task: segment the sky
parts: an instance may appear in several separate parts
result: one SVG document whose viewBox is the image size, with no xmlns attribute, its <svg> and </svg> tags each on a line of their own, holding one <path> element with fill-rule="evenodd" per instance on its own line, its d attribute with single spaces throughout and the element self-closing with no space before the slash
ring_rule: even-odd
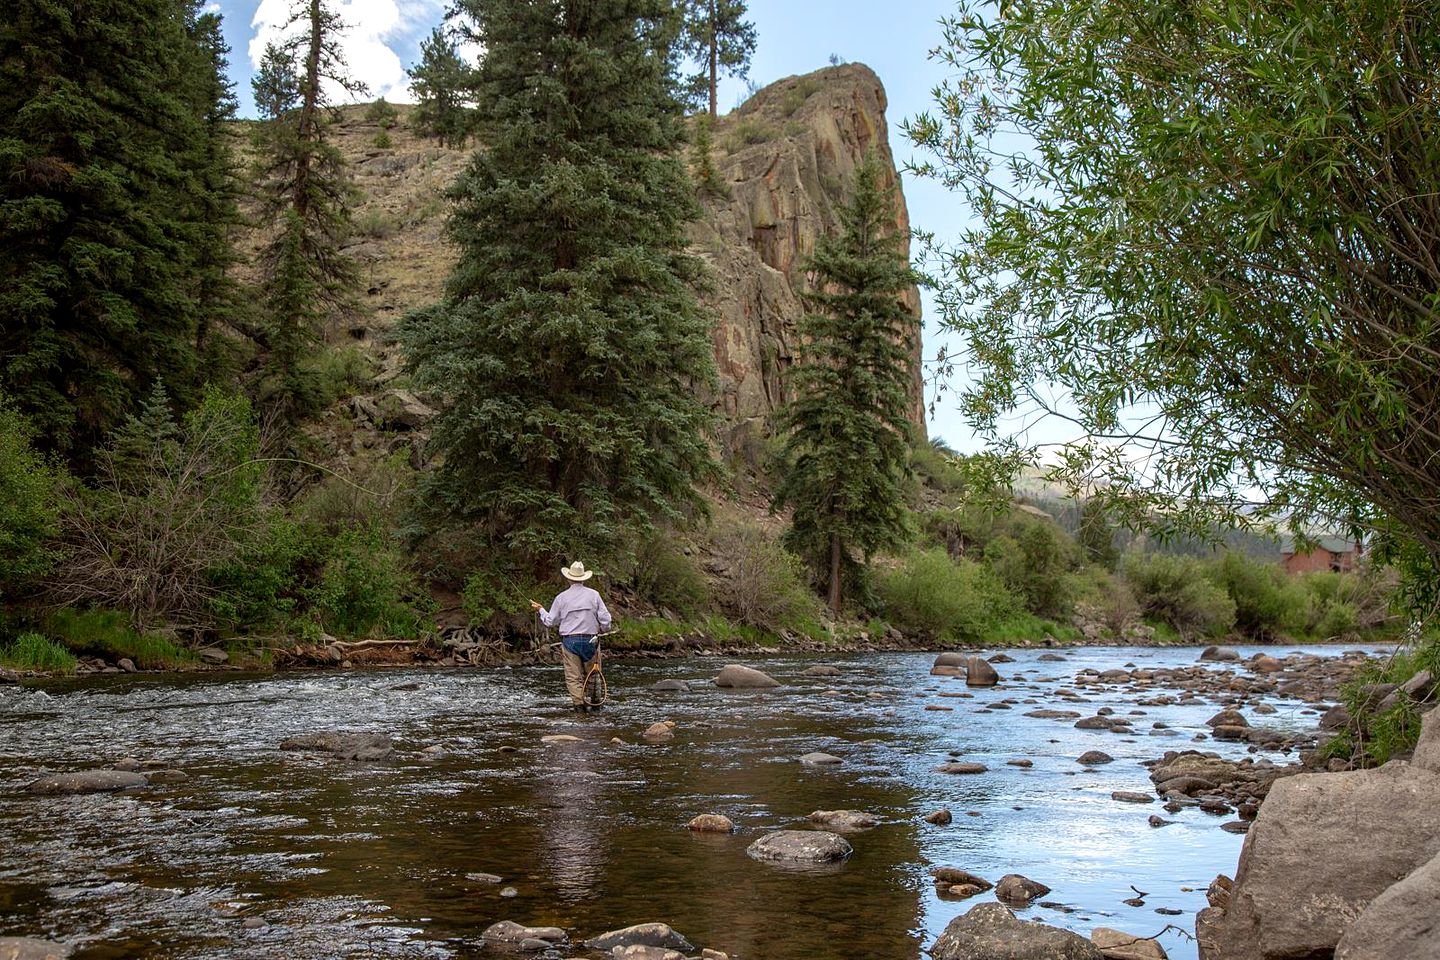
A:
<svg viewBox="0 0 1440 960">
<path fill-rule="evenodd" d="M 871 66 L 887 89 L 890 143 L 898 164 L 917 154 L 898 129 L 902 120 L 932 108 L 931 90 L 945 77 L 944 67 L 927 56 L 942 38 L 938 20 L 956 10 L 954 0 L 824 0 L 751 0 L 748 11 L 759 38 L 748 78 L 758 86 L 827 66 L 832 55 Z M 333 0 L 338 13 L 350 27 L 343 45 L 352 75 L 368 84 L 372 98 L 382 95 L 393 102 L 410 102 L 405 71 L 419 58 L 419 44 L 441 20 L 447 0 Z M 231 74 L 244 116 L 254 116 L 249 79 L 267 43 L 286 22 L 292 0 L 220 0 L 212 6 L 224 15 L 226 37 L 231 47 Z M 913 226 L 943 238 L 956 236 L 968 220 L 962 202 L 936 183 L 906 177 L 902 182 Z M 942 398 L 937 414 L 928 424 L 929 433 L 968 453 L 981 446 L 956 410 L 953 399 Z M 934 358 L 945 339 L 936 327 L 930 295 L 925 294 L 924 358 Z M 723 80 L 718 98 L 721 110 L 732 109 L 747 96 L 743 80 Z"/>
</svg>

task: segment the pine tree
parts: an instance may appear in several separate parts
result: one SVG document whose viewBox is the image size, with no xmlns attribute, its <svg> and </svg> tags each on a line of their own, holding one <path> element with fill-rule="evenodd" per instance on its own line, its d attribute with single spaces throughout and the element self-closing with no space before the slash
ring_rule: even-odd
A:
<svg viewBox="0 0 1440 960">
<path fill-rule="evenodd" d="M 461 57 L 455 40 L 443 28 L 436 28 L 428 39 L 421 42 L 421 61 L 408 71 L 417 100 L 413 124 L 417 133 L 434 137 L 445 145 L 462 147 L 469 133 L 473 112 L 468 100 L 467 88 L 471 70 Z"/>
<path fill-rule="evenodd" d="M 829 606 L 836 616 L 842 609 L 842 582 L 859 568 L 856 552 L 867 558 L 878 550 L 899 546 L 907 530 L 905 506 L 913 425 L 907 416 L 914 319 L 902 301 L 903 293 L 923 280 L 909 265 L 903 247 L 905 237 L 896 229 L 892 187 L 884 183 L 884 170 L 872 152 L 855 171 L 851 198 L 842 213 L 843 235 L 821 239 L 808 265 L 816 290 L 805 298 L 812 311 L 801 321 L 802 359 L 792 377 L 793 398 L 782 414 L 784 474 L 775 497 L 777 506 L 794 508 L 786 542 L 829 584 Z"/>
<path fill-rule="evenodd" d="M 41 444 L 82 463 L 105 432 L 161 378 L 182 403 L 193 399 L 197 387 L 195 337 L 197 310 L 188 275 L 193 263 L 196 185 L 188 157 L 205 135 L 199 116 L 185 97 L 196 44 L 186 33 L 188 4 L 181 0 L 97 0 L 82 7 L 59 0 L 11 0 L 0 22 L 0 324 L 0 386 L 37 427 Z"/>
<path fill-rule="evenodd" d="M 455 188 L 451 233 L 461 252 L 443 301 L 407 317 L 401 329 L 411 372 L 442 406 L 432 426 L 432 448 L 443 456 L 423 496 L 430 525 L 476 529 L 489 545 L 537 562 L 569 554 L 592 555 L 638 540 L 657 520 L 676 519 L 700 504 L 693 483 L 714 469 L 706 439 L 713 417 L 698 395 L 713 385 L 714 364 L 708 329 L 692 288 L 702 275 L 701 262 L 685 253 L 685 224 L 698 214 L 692 184 L 679 154 L 684 134 L 668 49 L 669 5 L 665 0 L 562 0 L 544 5 L 521 0 L 462 0 L 486 53 L 477 73 L 478 118 L 491 133 L 487 150 L 477 151 Z"/>
<path fill-rule="evenodd" d="M 319 338 L 323 322 L 331 313 L 348 308 L 355 277 L 355 265 L 340 249 L 350 230 L 349 200 L 353 191 L 340 150 L 327 138 L 327 127 L 336 117 L 324 86 L 328 80 L 352 95 L 364 92 L 364 85 L 349 78 L 337 40 L 344 24 L 324 0 L 299 0 L 289 22 L 301 26 L 281 43 L 269 45 L 253 83 L 256 104 L 265 112 L 258 133 L 261 197 L 273 236 L 260 255 L 263 274 L 264 349 L 259 398 L 282 417 L 293 421 L 315 411 L 322 388 L 303 362 Z"/>
<path fill-rule="evenodd" d="M 753 23 L 744 19 L 746 4 L 741 0 L 683 0 L 683 24 L 681 34 L 681 45 L 684 53 L 702 67 L 695 73 L 683 79 L 682 91 L 687 103 L 697 108 L 708 100 L 708 111 L 711 118 L 717 117 L 717 85 L 720 72 L 743 79 L 747 76 L 750 59 L 754 52 L 757 40 Z"/>
</svg>

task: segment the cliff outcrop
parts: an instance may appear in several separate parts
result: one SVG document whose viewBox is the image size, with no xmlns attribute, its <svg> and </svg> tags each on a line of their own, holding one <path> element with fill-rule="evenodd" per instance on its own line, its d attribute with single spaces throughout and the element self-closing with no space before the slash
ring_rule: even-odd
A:
<svg viewBox="0 0 1440 960">
<path fill-rule="evenodd" d="M 763 89 L 713 126 L 710 158 L 717 175 L 700 197 L 703 214 L 691 228 L 692 250 L 712 266 L 714 280 L 703 297 L 715 317 L 713 340 L 721 384 L 712 402 L 725 421 L 722 440 L 730 453 L 755 461 L 767 417 L 787 398 L 787 373 L 797 357 L 796 325 L 803 313 L 804 262 L 820 237 L 837 229 L 848 177 L 868 149 L 875 149 L 896 181 L 888 139 L 885 92 L 877 76 L 864 65 L 848 64 L 782 80 Z M 398 106 L 398 123 L 386 128 L 363 105 L 345 108 L 334 139 L 352 168 L 358 195 L 354 212 L 355 234 L 346 251 L 358 263 L 363 284 L 360 309 L 353 317 L 334 323 L 326 335 L 334 345 L 352 344 L 376 360 L 376 390 L 349 405 L 360 425 L 384 425 L 386 406 L 423 414 L 424 407 L 402 389 L 399 351 L 385 335 L 404 312 L 438 298 L 456 255 L 443 230 L 449 206 L 443 193 L 463 169 L 470 150 L 447 148 L 415 135 L 408 123 L 409 108 Z M 915 318 L 912 379 L 915 385 L 912 418 L 923 429 L 919 358 L 920 298 L 912 289 L 904 301 Z M 903 197 L 897 192 L 897 227 L 908 235 L 909 221 Z M 258 234 L 241 238 L 242 255 L 259 247 Z"/>
</svg>

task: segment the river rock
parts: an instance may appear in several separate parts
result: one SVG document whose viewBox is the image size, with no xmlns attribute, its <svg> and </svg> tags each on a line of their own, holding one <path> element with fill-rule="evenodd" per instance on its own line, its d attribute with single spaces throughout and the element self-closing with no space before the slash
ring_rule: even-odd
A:
<svg viewBox="0 0 1440 960">
<path fill-rule="evenodd" d="M 189 775 L 180 770 L 172 769 L 160 769 L 147 771 L 143 774 L 150 785 L 170 785 L 185 782 L 189 779 Z"/>
<path fill-rule="evenodd" d="M 780 686 L 779 682 L 761 671 L 743 665 L 731 664 L 722 668 L 713 681 L 715 686 L 723 688 L 748 688 L 753 689 L 772 688 Z"/>
<path fill-rule="evenodd" d="M 1027 769 L 1033 767 L 1033 761 L 1027 758 L 1018 758 L 1005 761 L 1008 765 Z"/>
<path fill-rule="evenodd" d="M 137 673 L 138 669 L 135 663 L 129 658 L 122 658 L 117 661 L 117 665 L 122 671 L 130 673 Z"/>
<path fill-rule="evenodd" d="M 40 795 L 76 794 L 110 792 L 147 786 L 149 782 L 145 776 L 137 772 L 111 769 L 82 771 L 52 775 L 35 780 L 26 787 L 29 793 Z"/>
<path fill-rule="evenodd" d="M 71 949 L 67 945 L 28 937 L 0 937 L 0 960 L 61 960 L 71 955 Z"/>
<path fill-rule="evenodd" d="M 634 925 L 602 934 L 585 942 L 585 946 L 604 951 L 612 951 L 618 948 L 638 946 L 680 951 L 694 951 L 694 946 L 687 939 L 671 928 L 667 923 L 651 922 Z"/>
<path fill-rule="evenodd" d="M 690 692 L 691 689 L 687 681 L 678 679 L 662 679 L 651 686 L 652 691 L 665 692 Z"/>
<path fill-rule="evenodd" d="M 1419 701 L 1425 699 L 1436 685 L 1431 670 L 1421 670 L 1400 686 L 1400 691 L 1413 700 Z"/>
<path fill-rule="evenodd" d="M 1203 661 L 1211 661 L 1228 662 L 1239 661 L 1241 658 L 1238 652 L 1231 648 L 1223 646 L 1209 646 L 1204 649 L 1198 658 Z"/>
<path fill-rule="evenodd" d="M 1206 725 L 1212 728 L 1223 727 L 1245 727 L 1249 725 L 1247 720 L 1239 711 L 1232 709 L 1225 709 L 1214 715 L 1206 721 Z"/>
<path fill-rule="evenodd" d="M 568 934 L 560 927 L 529 927 L 507 920 L 498 922 L 485 929 L 481 938 L 489 943 L 519 944 L 527 940 L 539 941 L 547 946 L 568 942 Z"/>
<path fill-rule="evenodd" d="M 932 667 L 964 667 L 969 656 L 956 652 L 941 652 L 932 663 Z"/>
<path fill-rule="evenodd" d="M 812 752 L 801 756 L 798 762 L 808 766 L 824 766 L 841 764 L 844 762 L 842 758 L 823 752 Z"/>
<path fill-rule="evenodd" d="M 498 884 L 502 883 L 504 878 L 500 875 L 484 872 L 472 872 L 465 875 L 465 879 L 472 882 L 491 884 Z"/>
<path fill-rule="evenodd" d="M 1370 960 L 1379 956 L 1389 960 L 1433 960 L 1440 955 L 1440 854 L 1382 892 L 1368 905 L 1339 941 L 1335 953 L 1335 960 Z"/>
<path fill-rule="evenodd" d="M 206 663 L 214 665 L 223 664 L 229 661 L 229 655 L 225 650 L 214 647 L 210 647 L 199 650 L 199 658 Z"/>
<path fill-rule="evenodd" d="M 1250 662 L 1249 666 L 1252 671 L 1258 673 L 1273 673 L 1278 672 L 1284 669 L 1284 664 L 1279 660 L 1273 657 L 1263 654 L 1257 654 Z"/>
<path fill-rule="evenodd" d="M 981 903 L 949 923 L 930 952 L 934 960 L 1104 960 L 1100 950 L 1088 940 L 1074 933 L 1041 923 L 1019 921 L 1010 910 L 1000 903 Z"/>
<path fill-rule="evenodd" d="M 540 738 L 540 743 L 551 744 L 561 744 L 582 742 L 581 738 L 573 735 L 565 734 L 559 734 L 555 735 L 547 735 Z"/>
<path fill-rule="evenodd" d="M 935 867 L 929 871 L 937 886 L 966 885 L 976 886 L 981 891 L 992 889 L 994 885 L 981 877 L 963 869 L 951 867 Z"/>
<path fill-rule="evenodd" d="M 633 945 L 629 946 L 617 946 L 612 949 L 611 954 L 613 960 L 686 960 L 684 953 L 674 950 L 659 947 L 644 945 Z"/>
<path fill-rule="evenodd" d="M 969 774 L 978 774 L 985 773 L 988 769 L 985 764 L 976 762 L 948 762 L 933 768 L 933 772 L 962 775 Z"/>
<path fill-rule="evenodd" d="M 874 815 L 863 811 L 847 810 L 837 810 L 825 811 L 813 811 L 806 819 L 834 830 L 849 831 L 858 831 L 872 828 L 878 825 L 879 821 Z"/>
<path fill-rule="evenodd" d="M 951 824 L 953 820 L 953 816 L 950 810 L 941 808 L 925 816 L 924 820 L 929 823 L 942 826 Z"/>
<path fill-rule="evenodd" d="M 339 759 L 358 761 L 371 761 L 385 759 L 393 753 L 393 745 L 389 737 L 381 734 L 335 731 L 291 737 L 281 741 L 280 750 L 319 752 L 329 753 Z"/>
<path fill-rule="evenodd" d="M 674 735 L 673 729 L 673 725 L 665 722 L 657 722 L 650 725 L 642 734 L 645 739 L 655 741 L 673 739 Z"/>
<path fill-rule="evenodd" d="M 823 831 L 793 830 L 783 830 L 767 834 L 754 841 L 747 849 L 747 854 L 753 859 L 765 861 L 779 861 L 803 863 L 823 863 L 840 861 L 850 856 L 854 850 L 845 839 L 836 834 Z"/>
<path fill-rule="evenodd" d="M 1245 841 L 1227 910 L 1203 910 L 1195 924 L 1204 960 L 1280 960 L 1286 958 L 1329 956 L 1354 921 L 1388 888 L 1440 853 L 1440 774 L 1415 763 L 1391 762 L 1378 769 L 1329 774 L 1304 774 L 1276 780 Z M 1421 740 L 1440 732 L 1431 713 Z"/>
<path fill-rule="evenodd" d="M 1121 802 L 1146 804 L 1154 802 L 1155 798 L 1149 794 L 1131 791 L 1113 791 L 1110 799 Z"/>
<path fill-rule="evenodd" d="M 728 834 L 733 832 L 735 828 L 733 821 L 724 815 L 714 814 L 701 814 L 693 818 L 687 825 L 688 829 L 695 832 L 710 833 L 721 833 Z"/>
<path fill-rule="evenodd" d="M 1114 761 L 1113 757 L 1101 751 L 1095 750 L 1084 752 L 1077 760 L 1077 762 L 1084 765 L 1098 765 L 1110 763 Z"/>
<path fill-rule="evenodd" d="M 999 899 L 1019 904 L 1025 904 L 1052 891 L 1050 887 L 1018 874 L 1010 874 L 1001 878 L 995 886 L 995 895 Z"/>
<path fill-rule="evenodd" d="M 1077 711 L 1042 708 L 1025 713 L 1024 716 L 1033 718 L 1046 719 L 1056 719 L 1056 720 L 1077 718 L 1082 715 Z"/>
<path fill-rule="evenodd" d="M 1351 716 L 1347 707 L 1343 704 L 1336 704 L 1330 708 L 1323 714 L 1318 722 L 1319 728 L 1323 730 L 1334 730 L 1343 728 L 1349 725 L 1351 721 Z"/>
<path fill-rule="evenodd" d="M 982 658 L 978 657 L 971 657 L 966 662 L 966 686 L 987 687 L 997 685 L 1001 679 L 999 674 L 991 664 Z"/>
<path fill-rule="evenodd" d="M 1098 927 L 1091 931 L 1090 938 L 1106 960 L 1168 960 L 1168 955 L 1164 949 L 1156 940 L 1142 937 L 1105 927 Z"/>
<path fill-rule="evenodd" d="M 1411 760 L 1412 766 L 1440 775 L 1440 711 L 1432 709 L 1422 717 L 1421 733 Z"/>
<path fill-rule="evenodd" d="M 830 677 L 839 676 L 843 673 L 838 668 L 826 665 L 816 665 L 810 667 L 803 671 L 803 675 L 819 677 Z"/>
<path fill-rule="evenodd" d="M 1103 729 L 1107 730 L 1114 726 L 1115 722 L 1112 718 L 1100 715 L 1079 719 L 1073 726 L 1077 729 Z"/>
</svg>

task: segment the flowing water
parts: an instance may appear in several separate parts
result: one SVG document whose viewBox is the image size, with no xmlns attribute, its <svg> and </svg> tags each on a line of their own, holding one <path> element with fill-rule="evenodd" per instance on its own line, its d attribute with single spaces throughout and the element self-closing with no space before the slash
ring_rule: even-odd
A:
<svg viewBox="0 0 1440 960">
<path fill-rule="evenodd" d="M 1016 651 L 997 688 L 967 690 L 962 680 L 929 677 L 931 654 L 837 656 L 840 678 L 804 677 L 814 660 L 788 656 L 749 661 L 785 683 L 774 691 L 723 691 L 702 683 L 690 694 L 649 691 L 662 676 L 709 680 L 724 660 L 612 662 L 606 668 L 615 702 L 603 713 L 579 716 L 565 709 L 558 668 L 359 671 L 262 675 L 110 676 L 0 690 L 0 935 L 43 935 L 72 942 L 81 958 L 460 957 L 488 955 L 479 934 L 498 919 L 565 927 L 576 940 L 642 921 L 666 921 L 694 942 L 745 960 L 918 959 L 949 920 L 979 901 L 940 900 L 927 875 L 929 865 L 959 866 L 993 880 L 1017 872 L 1053 887 L 1045 902 L 1020 913 L 1084 933 L 1101 924 L 1148 936 L 1171 924 L 1190 932 L 1211 878 L 1234 870 L 1242 838 L 1218 829 L 1222 819 L 1189 809 L 1158 830 L 1146 822 L 1159 807 L 1112 801 L 1111 791 L 1151 789 L 1142 761 L 1192 745 L 1238 757 L 1244 745 L 1190 741 L 1217 707 L 1203 697 L 1183 706 L 1135 707 L 1134 694 L 1100 690 L 1087 706 L 1055 700 L 1081 669 L 1191 665 L 1195 649 L 1091 648 L 1064 652 L 1065 662 L 1040 662 L 1041 651 Z M 839 866 L 798 870 L 750 860 L 745 847 L 765 830 L 802 826 L 807 813 L 854 808 L 880 816 L 880 827 L 849 836 L 856 852 Z M 126 756 L 164 762 L 189 774 L 183 783 L 116 795 L 35 798 L 18 791 L 39 774 L 105 765 Z M 397 743 L 391 761 L 352 763 L 276 749 L 286 736 L 335 729 L 384 732 Z M 1107 704 L 1120 714 L 1143 710 L 1130 737 L 1022 715 L 1040 705 L 1092 711 Z M 1274 699 L 1268 727 L 1313 729 L 1314 706 Z M 683 825 L 699 813 L 725 813 L 739 825 L 734 836 L 692 835 Z M 986 774 L 959 777 L 932 771 L 955 754 L 988 764 Z M 647 744 L 639 735 L 652 721 L 676 721 L 674 740 Z M 1173 958 L 1194 958 L 1194 944 L 1175 929 L 1161 939 Z M 1089 771 L 1074 759 L 1086 749 L 1104 749 L 1117 762 Z M 814 750 L 841 756 L 839 767 L 803 767 L 796 758 Z M 931 826 L 921 817 L 944 805 L 955 813 L 952 826 Z M 503 886 L 466 878 L 475 872 L 500 874 Z M 1133 887 L 1147 893 L 1144 907 L 1125 906 Z M 544 744 L 541 736 L 564 733 L 581 742 Z M 1157 721 L 1182 735 L 1146 736 Z M 1013 709 L 981 709 L 1008 699 Z"/>
</svg>

